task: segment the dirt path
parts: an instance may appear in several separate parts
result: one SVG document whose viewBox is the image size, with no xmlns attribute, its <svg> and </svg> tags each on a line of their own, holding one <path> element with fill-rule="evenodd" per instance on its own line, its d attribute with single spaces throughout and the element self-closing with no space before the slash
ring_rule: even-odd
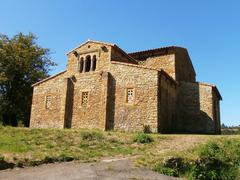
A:
<svg viewBox="0 0 240 180">
<path fill-rule="evenodd" d="M 100 162 L 96 163 L 80 163 L 74 162 L 53 164 L 49 164 L 43 165 L 36 167 L 30 167 L 19 169 L 15 169 L 0 171 L 0 179 L 3 180 L 79 180 L 83 179 L 90 180 L 102 180 L 100 179 L 109 180 L 121 180 L 125 179 L 134 180 L 140 179 L 157 180 L 172 180 L 177 178 L 174 178 L 159 174 L 155 172 L 142 168 L 136 168 L 130 160 L 126 159 L 105 159 Z"/>
</svg>

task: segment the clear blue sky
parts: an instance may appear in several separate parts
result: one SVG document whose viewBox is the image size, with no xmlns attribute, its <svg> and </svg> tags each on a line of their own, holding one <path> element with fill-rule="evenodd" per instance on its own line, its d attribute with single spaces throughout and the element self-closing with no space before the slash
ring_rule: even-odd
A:
<svg viewBox="0 0 240 180">
<path fill-rule="evenodd" d="M 0 0 L 0 33 L 6 34 L 10 37 L 19 32 L 27 33 L 32 32 L 38 36 L 38 43 L 44 47 L 50 48 L 53 52 L 52 57 L 58 63 L 58 67 L 54 68 L 51 74 L 64 70 L 66 65 L 66 57 L 65 53 L 88 39 L 91 39 L 115 43 L 127 52 L 135 51 L 172 45 L 182 46 L 187 48 L 191 57 L 197 73 L 197 80 L 203 82 L 212 83 L 217 85 L 222 95 L 223 99 L 221 103 L 221 116 L 222 122 L 228 125 L 240 125 L 240 60 L 239 56 L 240 52 L 240 1 L 226 0 L 203 0 L 199 1 L 187 0 L 171 0 L 167 1 L 157 0 L 117 0 L 97 0 L 93 1 L 69 0 L 43 0 L 39 1 L 23 0 Z"/>
</svg>

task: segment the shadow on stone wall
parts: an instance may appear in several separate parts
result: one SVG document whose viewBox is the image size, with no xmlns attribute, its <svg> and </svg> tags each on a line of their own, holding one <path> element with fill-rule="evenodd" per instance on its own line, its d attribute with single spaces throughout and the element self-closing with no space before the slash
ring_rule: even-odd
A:
<svg viewBox="0 0 240 180">
<path fill-rule="evenodd" d="M 181 82 L 179 85 L 179 89 L 177 105 L 177 113 L 178 115 L 176 124 L 175 129 L 174 131 L 178 133 L 197 133 L 212 134 L 216 133 L 215 130 L 215 125 L 213 119 L 205 112 L 201 110 L 200 105 L 200 87 L 198 83 L 191 83 Z M 206 92 L 204 89 L 203 93 L 210 93 L 210 92 L 206 90 Z M 204 97 L 205 95 L 209 96 L 209 94 L 202 94 Z M 211 102 L 209 102 L 205 101 L 206 105 Z"/>
<path fill-rule="evenodd" d="M 71 79 L 69 78 L 68 77 L 67 90 L 66 104 L 65 111 L 66 111 L 65 114 L 65 118 L 64 127 L 67 128 L 71 128 L 72 126 L 72 122 L 73 108 L 73 104 L 74 88 L 74 81 L 76 81 L 76 79 L 74 78 Z"/>
<path fill-rule="evenodd" d="M 116 85 L 116 81 L 114 77 L 109 73 L 108 86 L 107 104 L 107 113 L 106 126 L 106 130 L 113 130 L 114 128 L 115 109 L 115 101 Z"/>
</svg>

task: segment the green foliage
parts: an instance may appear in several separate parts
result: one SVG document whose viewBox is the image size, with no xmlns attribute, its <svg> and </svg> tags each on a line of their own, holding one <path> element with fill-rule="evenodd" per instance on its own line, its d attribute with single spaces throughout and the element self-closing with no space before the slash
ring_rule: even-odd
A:
<svg viewBox="0 0 240 180">
<path fill-rule="evenodd" d="M 154 141 L 152 137 L 150 135 L 143 133 L 139 133 L 134 137 L 133 141 L 135 142 L 142 143 L 150 143 Z"/>
<path fill-rule="evenodd" d="M 178 177 L 182 174 L 183 174 L 189 170 L 189 168 L 190 164 L 189 164 L 182 159 L 183 158 L 177 157 L 172 157 L 170 158 L 169 158 L 162 163 L 157 163 L 153 169 L 158 172 L 162 174 L 164 174 L 170 176 Z"/>
<path fill-rule="evenodd" d="M 15 165 L 15 167 L 23 168 L 21 167 L 23 167 L 23 163 L 21 161 L 17 161 Z"/>
<path fill-rule="evenodd" d="M 173 176 L 177 176 L 175 177 L 187 175 L 190 179 L 207 180 L 231 179 L 238 179 L 240 176 L 240 142 L 232 140 L 226 140 L 218 142 L 210 142 L 200 147 L 196 150 L 199 157 L 195 160 L 191 160 L 187 159 L 185 161 L 181 158 L 171 158 L 167 160 L 162 163 L 157 163 L 153 169 L 158 172 L 166 175 Z"/>
<path fill-rule="evenodd" d="M 162 164 L 158 164 L 152 169 L 155 171 L 161 174 L 167 175 L 168 176 L 179 177 L 179 175 L 176 169 L 163 166 Z"/>
<path fill-rule="evenodd" d="M 204 179 L 202 180 L 209 179 L 235 179 L 238 175 L 239 177 L 240 159 L 240 142 L 236 141 L 228 141 L 228 140 L 220 143 L 212 142 L 210 142 L 201 148 L 199 152 L 199 159 L 196 160 L 191 170 L 191 177 L 194 179 Z"/>
<path fill-rule="evenodd" d="M 0 35 L 0 119 L 4 125 L 17 125 L 17 121 L 22 121 L 26 127 L 29 122 L 30 111 L 32 94 L 32 90 L 31 85 L 40 80 L 47 77 L 51 66 L 57 65 L 50 58 L 50 53 L 49 49 L 43 48 L 36 44 L 37 37 L 32 34 L 25 35 L 20 33 L 11 38 L 10 38 L 5 35 Z"/>
<path fill-rule="evenodd" d="M 104 138 L 102 133 L 94 131 L 89 132 L 85 131 L 83 132 L 81 132 L 81 134 L 82 140 L 86 140 L 90 141 L 95 140 L 102 140 Z"/>
</svg>

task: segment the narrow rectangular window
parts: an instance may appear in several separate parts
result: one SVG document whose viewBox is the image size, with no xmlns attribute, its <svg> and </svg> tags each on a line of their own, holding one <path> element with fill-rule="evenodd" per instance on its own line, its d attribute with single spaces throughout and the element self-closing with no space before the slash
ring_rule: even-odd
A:
<svg viewBox="0 0 240 180">
<path fill-rule="evenodd" d="M 51 96 L 47 95 L 49 96 L 46 96 L 45 103 L 45 108 L 48 109 L 51 107 Z"/>
<path fill-rule="evenodd" d="M 127 98 L 126 99 L 127 103 L 133 103 L 134 101 L 134 89 L 132 88 L 128 88 L 127 91 Z"/>
<path fill-rule="evenodd" d="M 84 106 L 88 105 L 89 101 L 89 92 L 82 92 L 82 100 L 81 105 Z"/>
</svg>

